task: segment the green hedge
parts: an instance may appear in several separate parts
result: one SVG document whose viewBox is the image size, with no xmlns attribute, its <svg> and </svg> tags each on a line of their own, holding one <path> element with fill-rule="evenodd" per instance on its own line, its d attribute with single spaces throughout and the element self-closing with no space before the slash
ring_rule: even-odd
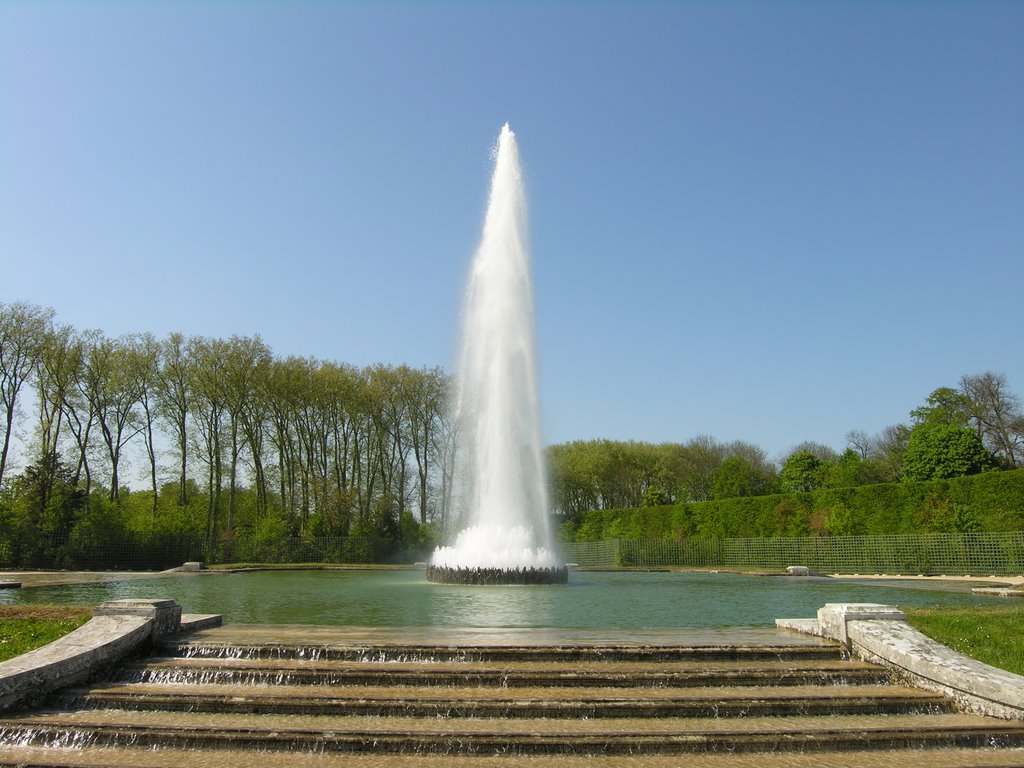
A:
<svg viewBox="0 0 1024 768">
<path fill-rule="evenodd" d="M 610 539 L 759 538 L 847 535 L 876 536 L 915 533 L 998 531 L 1024 530 L 1024 469 L 942 480 L 870 485 L 813 492 L 737 498 L 677 505 L 616 510 L 597 510 L 584 513 L 562 527 L 565 541 L 598 541 Z"/>
</svg>

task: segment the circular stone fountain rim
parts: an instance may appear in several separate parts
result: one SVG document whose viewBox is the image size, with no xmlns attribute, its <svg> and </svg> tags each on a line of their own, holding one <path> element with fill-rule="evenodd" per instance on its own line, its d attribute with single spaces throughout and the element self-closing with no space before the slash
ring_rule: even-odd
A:
<svg viewBox="0 0 1024 768">
<path fill-rule="evenodd" d="M 481 586 L 492 585 L 544 585 L 568 583 L 568 566 L 537 568 L 530 567 L 522 568 L 503 568 L 455 567 L 428 565 L 426 572 L 427 581 L 440 584 L 471 585 Z"/>
</svg>

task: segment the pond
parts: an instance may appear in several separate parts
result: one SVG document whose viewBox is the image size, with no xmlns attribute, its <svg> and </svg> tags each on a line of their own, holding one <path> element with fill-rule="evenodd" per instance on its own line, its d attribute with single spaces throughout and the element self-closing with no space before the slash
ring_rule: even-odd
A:
<svg viewBox="0 0 1024 768">
<path fill-rule="evenodd" d="M 106 600 L 135 597 L 176 599 L 186 613 L 221 613 L 226 623 L 259 624 L 305 624 L 389 627 L 427 627 L 698 628 L 736 626 L 773 626 L 776 618 L 813 617 L 825 602 L 877 602 L 909 607 L 941 605 L 996 604 L 1002 599 L 973 595 L 964 584 L 940 582 L 941 590 L 915 588 L 904 583 L 873 583 L 815 577 L 769 577 L 707 572 L 571 572 L 568 586 L 457 586 L 426 583 L 423 571 L 336 571 L 269 571 L 227 574 L 211 573 L 0 591 L 0 603 L 98 604 Z"/>
</svg>

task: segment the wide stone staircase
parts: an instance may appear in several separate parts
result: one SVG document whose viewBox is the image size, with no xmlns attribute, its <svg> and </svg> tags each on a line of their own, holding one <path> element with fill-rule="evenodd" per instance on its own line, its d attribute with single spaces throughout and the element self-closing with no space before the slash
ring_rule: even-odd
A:
<svg viewBox="0 0 1024 768">
<path fill-rule="evenodd" d="M 536 642 L 431 643 L 410 630 L 387 639 L 375 634 L 357 641 L 231 638 L 215 630 L 160 644 L 150 658 L 130 661 L 91 686 L 65 689 L 50 697 L 44 709 L 9 714 L 0 720 L 0 765 L 37 766 L 338 766 L 342 765 L 491 766 L 740 766 L 884 765 L 971 766 L 1024 765 L 1024 723 L 958 713 L 943 696 L 895 684 L 880 667 L 844 659 L 839 645 L 778 637 L 754 643 L 594 642 L 565 637 Z"/>
</svg>

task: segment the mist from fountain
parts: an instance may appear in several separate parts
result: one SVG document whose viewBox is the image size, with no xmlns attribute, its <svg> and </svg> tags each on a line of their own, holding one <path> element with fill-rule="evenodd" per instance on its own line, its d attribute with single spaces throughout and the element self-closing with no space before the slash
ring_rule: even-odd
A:
<svg viewBox="0 0 1024 768">
<path fill-rule="evenodd" d="M 533 320 L 533 303 L 527 242 L 527 215 L 523 176 L 515 135 L 506 123 L 499 137 L 482 239 L 471 268 L 464 307 L 463 334 L 454 407 L 457 427 L 456 478 L 457 518 L 463 527 L 452 545 L 436 548 L 431 563 L 432 569 L 543 570 L 565 571 L 551 547 L 544 453 L 540 425 Z"/>
</svg>

